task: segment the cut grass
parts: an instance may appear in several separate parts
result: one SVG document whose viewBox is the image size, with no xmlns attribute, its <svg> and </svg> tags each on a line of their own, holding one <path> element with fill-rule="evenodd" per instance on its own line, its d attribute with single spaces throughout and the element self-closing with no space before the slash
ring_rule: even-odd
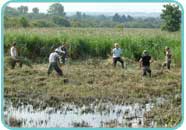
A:
<svg viewBox="0 0 186 130">
<path fill-rule="evenodd" d="M 161 70 L 157 70 L 152 68 L 153 78 L 145 77 L 141 77 L 141 71 L 137 65 L 131 67 L 129 65 L 127 70 L 118 67 L 114 69 L 111 65 L 104 65 L 108 60 L 103 60 L 97 67 L 93 64 L 88 64 L 85 62 L 66 65 L 62 67 L 64 72 L 65 76 L 61 78 L 55 76 L 55 72 L 48 77 L 47 74 L 47 64 L 34 65 L 33 70 L 26 67 L 22 69 L 18 68 L 13 70 L 9 69 L 5 69 L 5 97 L 11 93 L 17 94 L 18 90 L 22 92 L 22 94 L 27 93 L 24 98 L 34 95 L 42 96 L 40 95 L 52 96 L 64 101 L 68 97 L 73 100 L 77 100 L 77 102 L 82 102 L 78 98 L 83 98 L 92 97 L 93 99 L 100 98 L 111 100 L 122 100 L 131 101 L 134 97 L 136 101 L 137 100 L 145 99 L 147 100 L 150 98 L 162 96 L 170 96 L 175 93 L 181 93 L 181 70 L 178 68 L 174 68 L 170 71 L 161 72 Z M 66 84 L 63 80 L 68 79 Z"/>
<path fill-rule="evenodd" d="M 127 69 L 122 69 L 120 65 L 115 68 L 113 68 L 109 60 L 92 60 L 72 62 L 62 67 L 65 77 L 57 77 L 54 71 L 48 78 L 47 73 L 48 64 L 35 64 L 32 69 L 25 66 L 22 69 L 18 68 L 12 70 L 8 68 L 5 69 L 4 88 L 4 95 L 5 99 L 10 99 L 14 105 L 19 105 L 20 102 L 32 104 L 34 107 L 38 107 L 45 108 L 48 106 L 58 108 L 62 102 L 74 103 L 80 106 L 93 103 L 97 104 L 101 102 L 111 102 L 114 104 L 127 104 L 140 103 L 145 104 L 149 102 L 155 102 L 157 98 L 161 97 L 168 101 L 164 104 L 154 107 L 151 112 L 146 114 L 146 127 L 151 126 L 148 124 L 148 120 L 153 120 L 157 122 L 157 126 L 164 127 L 172 127 L 176 126 L 181 119 L 181 68 L 173 67 L 171 71 L 166 70 L 162 72 L 160 68 L 158 68 L 158 62 L 154 62 L 152 65 L 152 78 L 146 77 L 141 77 L 141 71 L 137 63 L 133 62 L 129 63 Z"/>
</svg>

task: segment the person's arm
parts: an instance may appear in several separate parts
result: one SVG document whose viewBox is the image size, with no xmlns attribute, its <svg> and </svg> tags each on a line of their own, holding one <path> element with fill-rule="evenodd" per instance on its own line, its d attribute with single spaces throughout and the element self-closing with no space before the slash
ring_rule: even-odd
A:
<svg viewBox="0 0 186 130">
<path fill-rule="evenodd" d="M 62 47 L 61 46 L 60 51 L 62 54 L 66 54 L 66 49 Z"/>
<path fill-rule="evenodd" d="M 19 55 L 17 48 L 14 48 L 16 53 L 15 56 L 18 57 L 18 53 Z"/>
<path fill-rule="evenodd" d="M 60 66 L 60 55 L 56 54 L 56 59 L 57 57 L 56 61 L 57 59 L 57 64 L 59 68 Z"/>
<path fill-rule="evenodd" d="M 114 49 L 112 49 L 111 52 L 112 55 L 114 53 Z"/>
<path fill-rule="evenodd" d="M 172 55 L 170 50 L 169 49 L 167 56 L 169 57 L 167 58 L 172 58 Z"/>
<path fill-rule="evenodd" d="M 150 61 L 150 63 L 153 63 L 153 60 L 151 56 Z"/>
<path fill-rule="evenodd" d="M 14 55 L 13 54 L 12 51 L 13 53 L 12 48 L 11 46 L 10 51 L 10 56 Z"/>
<path fill-rule="evenodd" d="M 142 59 L 141 57 L 139 61 L 140 67 L 141 69 L 142 66 Z"/>
<path fill-rule="evenodd" d="M 114 53 L 114 49 L 112 49 L 111 51 L 111 55 L 112 57 Z"/>
<path fill-rule="evenodd" d="M 61 51 L 61 53 L 66 54 L 66 52 L 65 51 Z"/>
</svg>

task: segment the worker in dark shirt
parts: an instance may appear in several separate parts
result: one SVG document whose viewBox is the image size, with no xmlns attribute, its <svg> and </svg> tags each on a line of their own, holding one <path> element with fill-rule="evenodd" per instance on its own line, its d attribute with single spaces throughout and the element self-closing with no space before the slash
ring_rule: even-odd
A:
<svg viewBox="0 0 186 130">
<path fill-rule="evenodd" d="M 151 57 L 145 49 L 143 52 L 143 54 L 139 61 L 140 63 L 140 69 L 142 66 L 143 70 L 143 76 L 146 76 L 148 71 L 150 78 L 151 76 L 151 72 L 150 65 L 152 62 Z"/>
</svg>

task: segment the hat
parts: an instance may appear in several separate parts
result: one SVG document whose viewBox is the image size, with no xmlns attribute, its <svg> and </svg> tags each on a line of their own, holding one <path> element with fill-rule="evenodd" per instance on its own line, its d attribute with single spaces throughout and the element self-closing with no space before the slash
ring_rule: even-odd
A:
<svg viewBox="0 0 186 130">
<path fill-rule="evenodd" d="M 169 49 L 168 45 L 167 47 L 166 45 L 165 49 Z"/>
<path fill-rule="evenodd" d="M 115 47 L 116 46 L 120 45 L 118 43 L 114 43 Z"/>
<path fill-rule="evenodd" d="M 147 54 L 147 50 L 145 50 L 144 49 L 143 54 Z"/>
</svg>

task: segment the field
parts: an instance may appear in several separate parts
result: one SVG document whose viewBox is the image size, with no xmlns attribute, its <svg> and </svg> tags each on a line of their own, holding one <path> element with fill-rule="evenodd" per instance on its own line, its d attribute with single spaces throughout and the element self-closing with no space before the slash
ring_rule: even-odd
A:
<svg viewBox="0 0 186 130">
<path fill-rule="evenodd" d="M 20 48 L 22 55 L 31 59 L 33 63 L 33 69 L 26 66 L 12 70 L 7 66 L 5 67 L 4 90 L 4 96 L 7 104 L 5 106 L 5 121 L 10 125 L 14 127 L 30 127 L 25 120 L 16 115 L 8 115 L 9 109 L 7 103 L 9 100 L 15 109 L 24 110 L 21 106 L 32 105 L 34 110 L 46 110 L 46 108 L 55 108 L 54 112 L 63 111 L 64 104 L 69 103 L 74 105 L 81 110 L 81 115 L 96 114 L 97 110 L 100 113 L 107 111 L 107 114 L 115 113 L 115 109 L 111 112 L 111 108 L 99 104 L 108 104 L 126 106 L 132 106 L 131 113 L 133 112 L 134 104 L 139 104 L 135 111 L 144 111 L 143 115 L 130 114 L 130 110 L 117 109 L 116 113 L 118 117 L 122 117 L 121 121 L 116 119 L 104 121 L 99 127 L 136 127 L 134 121 L 138 120 L 137 127 L 175 127 L 181 120 L 181 52 L 181 41 L 179 32 L 173 33 L 161 32 L 160 30 L 142 29 L 126 29 L 122 30 L 118 29 L 77 29 L 73 28 L 69 29 L 65 28 L 55 29 L 30 29 L 6 30 L 5 35 L 5 53 L 7 54 L 11 42 L 15 40 Z M 53 44 L 57 45 L 65 40 L 70 44 L 69 51 L 69 57 L 66 65 L 61 66 L 64 73 L 64 77 L 57 77 L 54 72 L 48 78 L 47 73 L 47 62 L 50 48 Z M 137 61 L 143 49 L 147 49 L 152 56 L 154 60 L 152 64 L 152 78 L 141 76 L 141 70 Z M 119 64 L 115 69 L 112 65 L 112 60 L 109 55 L 114 42 L 118 42 L 124 50 L 123 57 L 127 67 L 123 70 Z M 173 55 L 173 61 L 171 70 L 162 70 L 161 65 L 164 60 L 163 48 L 170 45 Z M 72 126 L 77 127 L 96 127 L 96 125 L 92 125 L 86 120 L 74 122 Z M 47 120 L 45 125 L 43 126 L 44 119 L 40 121 L 40 127 L 49 127 L 50 120 Z M 67 107 L 67 113 L 75 109 Z M 146 106 L 150 104 L 150 110 L 146 110 Z M 64 127 L 57 124 L 52 127 Z M 37 122 L 32 126 L 38 126 Z M 101 119 L 103 116 L 101 113 Z M 12 118 L 15 118 L 12 122 Z"/>
</svg>

